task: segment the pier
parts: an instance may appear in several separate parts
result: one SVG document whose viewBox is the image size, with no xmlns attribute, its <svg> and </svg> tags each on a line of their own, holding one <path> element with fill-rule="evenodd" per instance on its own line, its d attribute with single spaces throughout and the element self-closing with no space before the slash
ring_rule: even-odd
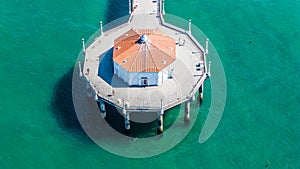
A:
<svg viewBox="0 0 300 169">
<path fill-rule="evenodd" d="M 102 31 L 102 22 L 100 22 L 101 35 L 89 46 L 85 46 L 85 41 L 82 39 L 83 52 L 85 57 L 83 66 L 79 63 L 80 74 L 86 81 L 87 97 L 94 97 L 99 107 L 102 118 L 106 117 L 105 104 L 109 104 L 114 106 L 120 111 L 124 118 L 124 123 L 125 129 L 130 130 L 130 113 L 157 113 L 157 127 L 159 133 L 163 132 L 163 115 L 165 111 L 177 105 L 185 103 L 185 121 L 189 121 L 190 115 L 190 102 L 195 99 L 195 94 L 199 91 L 198 100 L 203 101 L 203 84 L 205 80 L 210 75 L 206 60 L 206 56 L 208 52 L 208 39 L 207 39 L 205 48 L 199 44 L 191 34 L 191 20 L 189 23 L 187 31 L 164 22 L 163 15 L 165 11 L 164 8 L 164 0 L 155 0 L 151 1 L 141 0 L 129 0 L 129 9 L 130 17 L 127 23 L 106 31 Z M 114 67 L 112 57 L 114 44 L 114 40 L 130 30 L 158 30 L 164 34 L 174 39 L 176 43 L 176 59 L 171 65 L 173 70 L 168 73 L 168 79 L 165 79 L 163 83 L 159 85 L 149 86 L 130 86 L 114 73 Z"/>
</svg>

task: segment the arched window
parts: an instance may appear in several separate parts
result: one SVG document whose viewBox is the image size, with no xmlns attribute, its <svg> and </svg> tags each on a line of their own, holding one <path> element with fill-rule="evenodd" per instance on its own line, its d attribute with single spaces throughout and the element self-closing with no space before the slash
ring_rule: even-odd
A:
<svg viewBox="0 0 300 169">
<path fill-rule="evenodd" d="M 141 77 L 141 85 L 148 85 L 148 81 L 147 77 Z"/>
</svg>

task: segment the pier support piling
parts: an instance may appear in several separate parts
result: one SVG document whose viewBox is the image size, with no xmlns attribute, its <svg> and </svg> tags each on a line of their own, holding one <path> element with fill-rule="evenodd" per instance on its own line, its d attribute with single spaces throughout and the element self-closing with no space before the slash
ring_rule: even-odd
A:
<svg viewBox="0 0 300 169">
<path fill-rule="evenodd" d="M 100 22 L 100 27 L 101 35 L 103 35 L 103 25 L 101 20 Z"/>
<path fill-rule="evenodd" d="M 82 38 L 82 46 L 83 50 L 82 48 L 84 55 L 86 53 L 85 42 L 84 38 Z"/>
<path fill-rule="evenodd" d="M 158 122 L 157 129 L 157 133 L 160 134 L 163 132 L 163 116 L 164 112 L 163 107 L 163 101 L 161 98 L 161 104 L 160 111 L 158 115 Z"/>
<path fill-rule="evenodd" d="M 157 132 L 158 134 L 163 133 L 163 116 L 164 112 L 162 108 L 159 114 L 158 121 Z"/>
<path fill-rule="evenodd" d="M 203 99 L 203 96 L 204 84 L 202 84 L 199 89 L 198 100 L 198 102 L 202 103 Z"/>
<path fill-rule="evenodd" d="M 101 117 L 104 118 L 106 117 L 106 113 L 105 104 L 103 100 L 99 99 L 98 95 L 97 94 L 96 92 L 95 99 L 95 100 L 98 106 L 101 113 Z"/>
<path fill-rule="evenodd" d="M 124 123 L 125 121 L 125 128 L 127 131 L 130 130 L 130 114 L 125 112 L 127 111 L 124 109 L 123 110 L 123 114 L 125 110 Z"/>
<path fill-rule="evenodd" d="M 191 22 L 192 22 L 190 18 L 189 20 L 188 29 L 188 33 L 191 34 Z"/>
<path fill-rule="evenodd" d="M 83 75 L 82 68 L 80 60 L 78 63 L 79 71 L 79 76 L 82 77 Z"/>
<path fill-rule="evenodd" d="M 193 101 L 195 101 L 196 98 L 194 94 L 191 99 Z"/>
<path fill-rule="evenodd" d="M 185 102 L 185 110 L 184 121 L 185 123 L 189 123 L 190 121 L 190 100 L 189 100 Z"/>
<path fill-rule="evenodd" d="M 165 2 L 164 1 L 166 0 L 162 0 L 162 12 L 163 16 L 165 13 Z"/>
<path fill-rule="evenodd" d="M 106 112 L 105 105 L 104 101 L 100 99 L 99 101 L 100 105 L 99 103 L 99 107 L 101 114 L 102 118 L 105 118 L 106 116 Z"/>
<path fill-rule="evenodd" d="M 129 131 L 130 129 L 130 116 L 129 112 L 126 111 L 125 102 L 124 98 L 123 100 L 122 98 L 123 106 L 123 110 L 122 111 L 124 118 L 125 127 L 126 131 Z"/>
</svg>

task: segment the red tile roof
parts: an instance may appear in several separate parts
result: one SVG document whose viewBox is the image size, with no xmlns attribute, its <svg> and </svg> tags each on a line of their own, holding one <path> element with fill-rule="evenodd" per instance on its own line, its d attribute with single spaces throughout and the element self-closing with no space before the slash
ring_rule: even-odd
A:
<svg viewBox="0 0 300 169">
<path fill-rule="evenodd" d="M 175 61 L 176 57 L 176 44 L 174 39 L 166 35 L 160 31 L 156 29 L 139 30 L 135 30 L 131 29 L 119 37 L 114 41 L 113 60 L 120 65 L 125 69 L 130 72 L 159 72 L 170 64 Z M 148 39 L 147 43 L 141 43 L 139 38 L 143 35 L 147 35 Z"/>
</svg>

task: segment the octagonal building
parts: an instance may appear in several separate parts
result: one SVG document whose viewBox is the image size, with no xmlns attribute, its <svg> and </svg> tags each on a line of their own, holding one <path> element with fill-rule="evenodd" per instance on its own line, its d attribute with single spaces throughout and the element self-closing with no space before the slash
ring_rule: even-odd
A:
<svg viewBox="0 0 300 169">
<path fill-rule="evenodd" d="M 113 56 L 114 70 L 114 74 L 120 78 L 130 86 L 156 86 L 161 84 L 169 78 L 172 78 L 172 71 L 174 67 L 173 64 L 176 58 L 176 44 L 174 39 L 168 36 L 157 29 L 137 29 L 135 30 L 131 29 L 117 38 L 114 42 Z"/>
</svg>

